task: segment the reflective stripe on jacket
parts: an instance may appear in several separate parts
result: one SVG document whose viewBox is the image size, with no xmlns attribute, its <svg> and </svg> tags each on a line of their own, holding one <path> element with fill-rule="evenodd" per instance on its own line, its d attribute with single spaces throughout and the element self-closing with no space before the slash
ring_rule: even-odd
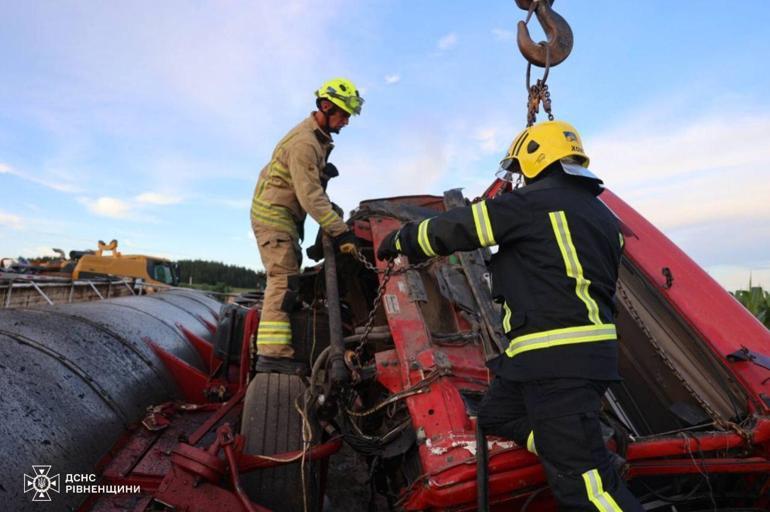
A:
<svg viewBox="0 0 770 512">
<path fill-rule="evenodd" d="M 329 235 L 336 236 L 348 230 L 347 226 L 342 219 L 333 209 L 330 201 L 322 185 L 321 176 L 329 154 L 333 148 L 332 139 L 322 131 L 312 115 L 304 120 L 285 135 L 277 145 L 268 164 L 261 171 L 254 192 L 251 208 L 251 217 L 254 222 L 268 228 L 288 233 L 300 239 L 301 229 L 307 212 Z"/>
<path fill-rule="evenodd" d="M 493 281 L 493 294 L 503 307 L 502 323 L 509 341 L 505 354 L 491 362 L 490 367 L 497 373 L 514 380 L 526 380 L 555 377 L 574 377 L 617 380 L 617 335 L 614 323 L 614 294 L 622 248 L 618 220 L 596 196 L 601 190 L 595 182 L 557 172 L 552 175 L 500 197 L 449 211 L 435 217 L 403 226 L 395 242 L 407 256 L 429 257 L 496 245 L 500 247 L 490 263 Z"/>
</svg>

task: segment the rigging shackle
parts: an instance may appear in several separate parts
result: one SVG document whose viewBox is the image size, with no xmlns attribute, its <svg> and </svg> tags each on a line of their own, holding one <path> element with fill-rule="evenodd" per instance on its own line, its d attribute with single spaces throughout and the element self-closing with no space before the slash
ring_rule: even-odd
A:
<svg viewBox="0 0 770 512">
<path fill-rule="evenodd" d="M 556 66 L 568 57 L 573 47 L 573 34 L 571 28 L 564 18 L 553 10 L 551 6 L 554 0 L 514 0 L 519 8 L 529 11 L 526 20 L 518 22 L 517 33 L 517 43 L 522 54 L 528 62 L 539 67 Z M 531 39 L 527 26 L 533 12 L 534 12 L 547 37 L 547 41 L 536 43 Z"/>
</svg>

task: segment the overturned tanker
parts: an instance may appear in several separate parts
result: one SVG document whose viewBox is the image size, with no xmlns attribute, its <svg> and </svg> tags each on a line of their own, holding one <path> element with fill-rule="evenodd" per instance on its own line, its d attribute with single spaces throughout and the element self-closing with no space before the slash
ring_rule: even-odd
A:
<svg viewBox="0 0 770 512">
<path fill-rule="evenodd" d="M 78 506 L 84 497 L 75 493 L 64 493 L 65 475 L 95 474 L 97 464 L 129 429 L 143 418 L 148 405 L 167 401 L 181 396 L 174 379 L 147 340 L 153 340 L 157 347 L 194 368 L 203 369 L 204 365 L 200 355 L 186 339 L 180 327 L 200 337 L 209 337 L 220 306 L 217 301 L 192 291 L 174 290 L 158 294 L 40 308 L 0 310 L 0 387 L 4 390 L 0 408 L 0 449 L 4 468 L 0 477 L 0 499 L 4 510 L 38 510 L 34 490 L 23 484 L 22 475 L 36 476 L 32 465 L 50 466 L 50 477 L 60 473 L 58 488 L 50 492 L 57 503 L 56 511 Z"/>
<path fill-rule="evenodd" d="M 403 221 L 423 219 L 467 202 L 456 190 L 443 195 L 402 197 L 363 202 L 348 222 L 361 242 L 362 260 L 335 255 L 327 243 L 324 263 L 302 273 L 291 315 L 294 346 L 313 371 L 306 377 L 253 372 L 253 337 L 259 322 L 258 296 L 227 307 L 186 292 L 174 291 L 145 298 L 0 313 L 1 371 L 7 398 L 2 401 L 4 470 L 0 499 L 14 510 L 39 510 L 31 498 L 44 494 L 61 509 L 112 511 L 321 510 L 325 500 L 335 510 L 361 510 L 373 502 L 392 510 L 474 510 L 481 490 L 481 506 L 499 510 L 557 510 L 537 456 L 503 438 L 476 439 L 476 416 L 480 399 L 492 378 L 484 363 L 504 346 L 500 309 L 491 296 L 487 268 L 490 253 L 483 249 L 420 262 L 377 260 L 373 248 Z M 599 196 L 621 220 L 627 237 L 617 293 L 622 382 L 612 386 L 602 401 L 607 445 L 623 458 L 623 475 L 647 510 L 767 510 L 770 505 L 770 333 L 667 238 L 608 190 Z M 344 473 L 326 471 L 343 443 L 365 461 L 364 469 L 343 463 Z M 68 492 L 61 480 L 53 490 L 53 475 L 93 475 L 93 480 Z M 50 465 L 36 490 L 32 465 Z"/>
</svg>

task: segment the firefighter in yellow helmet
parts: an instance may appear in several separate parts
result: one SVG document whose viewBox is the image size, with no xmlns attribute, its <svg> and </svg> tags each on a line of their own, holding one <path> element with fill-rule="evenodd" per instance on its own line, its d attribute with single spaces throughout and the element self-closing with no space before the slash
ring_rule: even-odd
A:
<svg viewBox="0 0 770 512">
<path fill-rule="evenodd" d="M 626 487 L 616 468 L 618 459 L 606 449 L 600 419 L 602 397 L 611 382 L 618 381 L 618 342 L 614 319 L 614 296 L 623 243 L 617 218 L 597 197 L 603 189 L 601 180 L 588 170 L 589 161 L 576 128 L 563 121 L 548 121 L 526 128 L 515 138 L 500 166 L 506 170 L 522 174 L 527 185 L 499 197 L 452 210 L 417 223 L 408 223 L 385 237 L 379 246 L 377 258 L 384 259 L 400 254 L 422 258 L 496 245 L 500 247 L 491 262 L 493 296 L 502 306 L 502 325 L 509 343 L 505 352 L 488 363 L 495 376 L 481 404 L 477 422 L 484 432 L 509 438 L 539 456 L 555 498 L 565 510 L 642 511 L 642 507 Z"/>
<path fill-rule="evenodd" d="M 299 241 L 303 238 L 305 217 L 308 213 L 335 241 L 340 252 L 356 255 L 358 241 L 341 217 L 341 212 L 333 206 L 326 192 L 326 182 L 337 174 L 336 168 L 327 161 L 334 146 L 332 136 L 347 125 L 351 116 L 360 114 L 364 101 L 353 83 L 343 78 L 335 78 L 324 83 L 315 93 L 317 110 L 287 133 L 277 144 L 268 163 L 261 171 L 254 192 L 251 208 L 251 222 L 266 273 L 267 280 L 256 343 L 258 355 L 257 371 L 301 374 L 307 371 L 304 363 L 293 359 L 294 354 L 289 313 L 293 307 L 297 297 L 301 256 Z"/>
</svg>

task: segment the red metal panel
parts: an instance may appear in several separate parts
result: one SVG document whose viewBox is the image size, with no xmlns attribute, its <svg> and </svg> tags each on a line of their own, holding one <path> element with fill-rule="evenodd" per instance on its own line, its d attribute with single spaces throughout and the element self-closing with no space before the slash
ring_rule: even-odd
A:
<svg viewBox="0 0 770 512">
<path fill-rule="evenodd" d="M 477 490 L 474 470 L 472 478 L 454 482 L 450 485 L 437 487 L 432 480 L 413 487 L 414 491 L 410 494 L 404 504 L 404 508 L 408 510 L 422 510 L 433 507 L 442 509 L 453 508 L 460 505 L 474 503 L 477 496 Z M 540 465 L 536 464 L 516 469 L 491 473 L 489 477 L 489 488 L 490 496 L 500 496 L 503 500 L 510 497 L 513 493 L 527 495 L 527 489 L 538 489 L 545 485 L 545 475 Z M 555 508 L 545 506 L 534 510 L 555 510 Z"/>
<path fill-rule="evenodd" d="M 600 197 L 634 234 L 626 237 L 625 254 L 657 288 L 660 293 L 716 354 L 725 361 L 727 355 L 744 347 L 770 356 L 770 332 L 763 325 L 720 285 L 662 233 L 626 203 L 607 189 Z M 762 399 L 761 394 L 770 395 L 770 371 L 748 362 L 725 363 L 756 399 L 757 405 L 765 412 L 770 411 L 770 406 Z M 668 267 L 673 275 L 673 284 L 668 288 L 664 287 L 666 280 L 662 273 L 663 267 Z"/>
<path fill-rule="evenodd" d="M 398 353 L 394 350 L 389 350 L 376 353 L 375 356 L 377 371 L 377 379 L 390 393 L 395 393 L 403 389 L 401 382 L 401 375 L 399 369 Z"/>
<path fill-rule="evenodd" d="M 200 315 L 196 315 L 196 316 L 207 329 L 211 335 L 213 337 L 216 333 L 216 325 L 210 321 L 206 319 Z"/>
<path fill-rule="evenodd" d="M 239 385 L 240 389 L 245 389 L 248 384 L 250 357 L 251 348 L 255 334 L 257 331 L 260 318 L 260 312 L 255 306 L 248 311 L 244 320 L 243 335 L 241 350 L 240 366 L 239 371 Z"/>
<path fill-rule="evenodd" d="M 197 350 L 206 366 L 206 370 L 209 371 L 214 367 L 220 361 L 213 356 L 213 345 L 206 340 L 196 335 L 180 323 L 177 323 L 176 326 L 183 334 L 188 342 Z"/>
<path fill-rule="evenodd" d="M 155 498 L 165 503 L 173 504 L 175 510 L 183 510 L 189 512 L 203 512 L 226 511 L 239 512 L 247 510 L 236 494 L 221 487 L 204 481 L 200 483 L 195 476 L 177 467 L 173 467 L 163 481 Z M 251 503 L 252 509 L 261 512 L 271 512 L 267 509 Z"/>
<path fill-rule="evenodd" d="M 438 377 L 425 392 L 408 397 L 406 401 L 412 420 L 413 426 L 422 440 L 419 450 L 423 470 L 430 474 L 440 471 L 457 460 L 468 456 L 469 442 L 475 447 L 474 428 L 466 412 L 464 402 L 458 391 L 457 382 L 461 375 L 475 377 L 468 387 L 478 387 L 479 381 L 485 382 L 488 377 L 479 345 L 457 347 L 434 346 L 418 304 L 410 300 L 405 274 L 395 274 L 388 283 L 383 301 L 398 357 L 398 368 L 401 375 L 401 389 L 412 387 L 436 371 L 446 370 L 448 375 Z M 400 223 L 394 219 L 374 218 L 371 222 L 371 231 L 375 248 L 390 231 L 399 228 Z M 427 196 L 423 198 L 409 198 L 413 203 L 422 205 L 426 203 L 436 205 L 435 198 Z M 396 259 L 396 267 L 406 264 L 408 259 L 402 256 Z M 385 267 L 385 262 L 377 262 L 381 269 Z M 393 382 L 385 378 L 384 386 Z M 450 380 L 449 374 L 453 374 L 454 378 Z"/>
<path fill-rule="evenodd" d="M 629 445 L 626 458 L 630 461 L 652 458 L 660 458 L 675 455 L 684 455 L 690 453 L 707 452 L 717 450 L 725 450 L 733 448 L 750 446 L 748 440 L 734 432 L 709 432 L 671 438 L 663 438 L 652 441 L 636 442 Z M 751 443 L 756 446 L 766 444 L 770 441 L 770 419 L 759 419 L 753 429 L 749 430 Z"/>
<path fill-rule="evenodd" d="M 180 359 L 161 348 L 159 345 L 150 339 L 145 337 L 144 340 L 153 350 L 162 361 L 171 374 L 180 389 L 186 400 L 197 403 L 202 403 L 206 402 L 204 391 L 208 383 L 208 376 Z"/>
<path fill-rule="evenodd" d="M 229 400 L 221 405 L 212 415 L 208 417 L 204 423 L 189 437 L 189 443 L 195 445 L 225 417 L 229 413 L 235 408 L 236 409 L 242 408 L 243 403 L 242 403 L 247 389 L 243 387 Z"/>
</svg>

